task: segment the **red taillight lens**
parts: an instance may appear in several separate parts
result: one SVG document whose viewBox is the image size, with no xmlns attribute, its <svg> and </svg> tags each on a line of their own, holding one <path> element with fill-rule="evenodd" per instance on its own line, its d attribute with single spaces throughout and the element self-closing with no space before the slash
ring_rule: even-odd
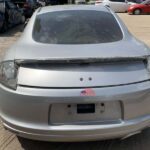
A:
<svg viewBox="0 0 150 150">
<path fill-rule="evenodd" d="M 97 1 L 96 4 L 99 4 L 103 2 Z"/>
<path fill-rule="evenodd" d="M 24 6 L 24 8 L 30 8 L 30 5 L 27 3 L 25 3 Z"/>
</svg>

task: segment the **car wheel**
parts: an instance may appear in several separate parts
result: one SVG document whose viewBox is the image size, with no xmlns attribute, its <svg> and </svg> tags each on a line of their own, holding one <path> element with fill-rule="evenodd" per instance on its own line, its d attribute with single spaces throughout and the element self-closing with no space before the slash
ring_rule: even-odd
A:
<svg viewBox="0 0 150 150">
<path fill-rule="evenodd" d="M 141 14 L 141 10 L 139 9 L 135 9 L 133 12 L 134 15 L 140 15 Z"/>
<path fill-rule="evenodd" d="M 21 20 L 21 24 L 24 24 L 26 19 L 24 15 L 22 15 Z"/>
</svg>

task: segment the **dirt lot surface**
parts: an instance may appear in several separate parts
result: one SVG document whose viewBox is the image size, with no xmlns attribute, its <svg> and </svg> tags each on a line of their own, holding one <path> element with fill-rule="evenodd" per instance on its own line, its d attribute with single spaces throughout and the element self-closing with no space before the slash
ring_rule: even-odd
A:
<svg viewBox="0 0 150 150">
<path fill-rule="evenodd" d="M 13 134 L 8 131 L 4 130 L 1 123 L 0 124 L 0 150 L 23 150 L 21 149 L 30 150 L 150 150 L 150 129 L 145 129 L 142 133 L 129 138 L 124 140 L 120 140 L 116 139 L 117 140 L 111 140 L 95 142 L 69 143 L 54 143 L 46 142 L 34 141 L 21 138 L 18 138 Z M 121 14 L 121 13 L 117 15 L 119 15 L 132 33 L 134 35 L 145 43 L 150 46 L 150 15 L 132 16 L 130 16 L 126 14 Z M 0 35 L 0 54 L 3 55 L 4 51 L 10 46 L 14 43 L 21 34 L 21 26 L 12 29 L 8 32 L 2 35 Z"/>
</svg>

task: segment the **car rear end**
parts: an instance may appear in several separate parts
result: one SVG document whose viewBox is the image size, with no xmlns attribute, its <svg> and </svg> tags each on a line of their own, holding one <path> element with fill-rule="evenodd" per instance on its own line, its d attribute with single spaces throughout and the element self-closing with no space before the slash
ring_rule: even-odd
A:
<svg viewBox="0 0 150 150">
<path fill-rule="evenodd" d="M 79 141 L 94 140 L 124 137 L 137 133 L 150 125 L 150 109 L 149 107 L 150 103 L 149 99 L 150 87 L 149 74 L 143 60 L 115 62 L 110 61 L 103 63 L 89 63 L 57 64 L 41 62 L 42 63 L 27 62 L 29 63 L 21 62 L 16 62 L 18 69 L 18 77 L 17 88 L 15 91 L 6 87 L 6 86 L 1 85 L 0 93 L 1 103 L 1 115 L 4 126 L 8 129 L 20 136 L 33 139 L 51 141 Z"/>
<path fill-rule="evenodd" d="M 95 11 L 95 7 L 91 10 L 82 10 L 89 7 L 76 6 L 80 15 L 77 15 L 77 11 L 71 8 L 67 11 L 61 10 L 56 11 L 46 14 L 46 8 L 43 8 L 43 14 L 40 10 L 35 22 L 32 17 L 20 42 L 14 47 L 16 51 L 14 61 L 9 60 L 11 53 L 5 57 L 5 61 L 1 64 L 0 77 L 1 82 L 0 95 L 0 112 L 3 124 L 8 129 L 20 136 L 32 139 L 50 141 L 83 141 L 105 139 L 127 137 L 139 132 L 150 125 L 150 103 L 149 99 L 150 95 L 150 85 L 149 58 L 147 52 L 148 48 L 144 47 L 141 43 L 130 37 L 123 25 L 118 19 L 105 9 L 99 13 L 99 10 Z M 47 33 L 53 35 L 49 39 Z M 30 39 L 25 41 L 27 34 Z M 44 29 L 47 23 L 49 28 Z M 26 32 L 31 30 L 33 26 L 33 32 Z M 100 24 L 102 19 L 104 24 Z M 68 26 L 66 31 L 66 22 Z M 59 34 L 56 33 L 59 29 Z"/>
<path fill-rule="evenodd" d="M 103 0 L 96 0 L 95 2 L 95 6 L 96 5 L 102 4 Z"/>
<path fill-rule="evenodd" d="M 25 13 L 26 18 L 31 17 L 33 13 L 34 9 L 33 10 L 28 2 L 25 2 L 23 5 L 24 15 Z"/>
</svg>

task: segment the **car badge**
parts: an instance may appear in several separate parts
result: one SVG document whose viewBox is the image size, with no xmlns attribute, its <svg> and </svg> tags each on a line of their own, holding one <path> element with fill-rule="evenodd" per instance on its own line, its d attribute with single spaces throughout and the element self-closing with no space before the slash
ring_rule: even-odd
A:
<svg viewBox="0 0 150 150">
<path fill-rule="evenodd" d="M 82 96 L 95 96 L 96 95 L 94 90 L 91 88 L 87 88 L 83 90 L 82 90 L 80 94 Z"/>
</svg>

